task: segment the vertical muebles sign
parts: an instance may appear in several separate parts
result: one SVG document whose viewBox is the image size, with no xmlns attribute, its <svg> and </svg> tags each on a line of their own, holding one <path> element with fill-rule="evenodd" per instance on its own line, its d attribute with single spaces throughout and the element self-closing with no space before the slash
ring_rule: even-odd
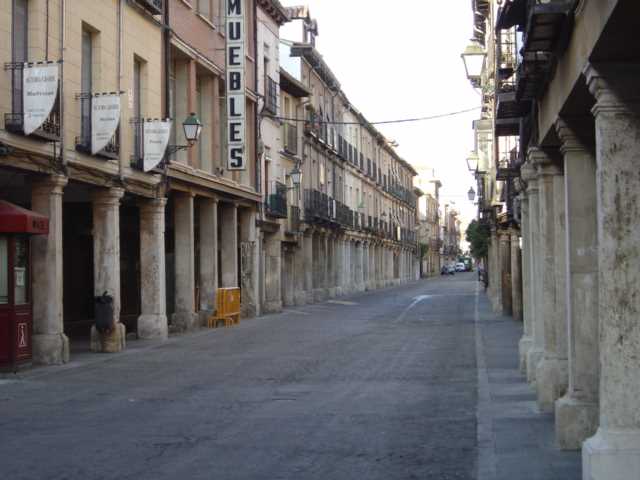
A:
<svg viewBox="0 0 640 480">
<path fill-rule="evenodd" d="M 227 143 L 228 147 L 227 170 L 246 170 L 245 135 L 246 131 L 245 84 L 245 39 L 244 0 L 226 0 L 226 68 L 227 72 L 226 85 Z"/>
<path fill-rule="evenodd" d="M 59 70 L 59 65 L 54 63 L 38 64 L 33 64 L 25 63 L 23 69 L 23 129 L 25 135 L 29 135 L 41 127 L 48 117 L 54 107 L 58 92 Z"/>
</svg>

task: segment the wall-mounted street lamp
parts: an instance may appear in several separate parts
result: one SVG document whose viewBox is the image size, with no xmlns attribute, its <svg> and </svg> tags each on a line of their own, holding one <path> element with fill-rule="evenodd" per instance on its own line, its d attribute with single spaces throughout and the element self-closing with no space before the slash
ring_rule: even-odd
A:
<svg viewBox="0 0 640 480">
<path fill-rule="evenodd" d="M 473 188 L 472 186 L 467 193 L 468 197 L 468 198 L 472 203 L 475 199 L 475 197 L 476 193 Z"/>
<path fill-rule="evenodd" d="M 187 141 L 187 145 L 167 145 L 167 153 L 172 154 L 178 151 L 187 149 L 192 147 L 198 140 L 202 130 L 202 124 L 196 114 L 192 112 L 185 120 L 182 124 L 185 138 Z"/>
<path fill-rule="evenodd" d="M 466 75 L 472 85 L 477 89 L 480 85 L 480 81 L 486 58 L 486 52 L 480 44 L 472 40 L 470 44 L 465 49 L 461 56 L 465 67 Z"/>
<path fill-rule="evenodd" d="M 289 172 L 288 176 L 290 177 L 293 185 L 292 187 L 287 187 L 287 191 L 288 190 L 298 189 L 300 187 L 302 180 L 302 172 L 299 165 L 299 161 L 294 167 L 291 172 Z"/>
</svg>

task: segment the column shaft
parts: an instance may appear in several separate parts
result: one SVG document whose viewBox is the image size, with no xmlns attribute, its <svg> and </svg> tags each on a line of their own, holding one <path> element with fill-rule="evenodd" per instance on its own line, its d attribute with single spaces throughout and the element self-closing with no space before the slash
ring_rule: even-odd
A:
<svg viewBox="0 0 640 480">
<path fill-rule="evenodd" d="M 33 236 L 31 241 L 32 253 L 33 285 L 33 360 L 35 364 L 59 364 L 69 362 L 69 341 L 64 333 L 63 314 L 63 189 L 67 183 L 67 178 L 55 175 L 33 184 L 32 191 L 32 210 L 47 216 L 49 220 L 49 234 Z"/>
</svg>

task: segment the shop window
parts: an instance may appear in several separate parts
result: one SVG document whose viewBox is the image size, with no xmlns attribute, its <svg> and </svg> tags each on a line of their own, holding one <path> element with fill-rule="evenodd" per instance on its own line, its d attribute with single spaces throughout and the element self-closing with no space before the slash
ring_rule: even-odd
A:
<svg viewBox="0 0 640 480">
<path fill-rule="evenodd" d="M 28 245 L 29 241 L 27 237 L 15 237 L 14 274 L 14 305 L 23 305 L 29 303 L 28 292 L 29 279 L 28 260 Z"/>
<path fill-rule="evenodd" d="M 8 296 L 8 238 L 5 236 L 0 236 L 0 304 L 8 304 L 9 299 Z"/>
</svg>

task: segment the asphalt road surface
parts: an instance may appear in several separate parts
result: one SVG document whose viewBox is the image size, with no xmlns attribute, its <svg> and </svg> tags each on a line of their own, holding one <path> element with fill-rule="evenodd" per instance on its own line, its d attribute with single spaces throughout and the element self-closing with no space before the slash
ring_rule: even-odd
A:
<svg viewBox="0 0 640 480">
<path fill-rule="evenodd" d="M 0 479 L 223 479 L 325 479 L 476 479 L 477 447 L 476 414 L 478 377 L 475 352 L 474 307 L 477 275 L 470 273 L 422 281 L 405 286 L 348 297 L 331 302 L 289 309 L 283 313 L 244 321 L 236 328 L 208 330 L 173 338 L 163 345 L 136 346 L 123 354 L 51 369 L 37 369 L 16 380 L 0 380 Z"/>
</svg>

